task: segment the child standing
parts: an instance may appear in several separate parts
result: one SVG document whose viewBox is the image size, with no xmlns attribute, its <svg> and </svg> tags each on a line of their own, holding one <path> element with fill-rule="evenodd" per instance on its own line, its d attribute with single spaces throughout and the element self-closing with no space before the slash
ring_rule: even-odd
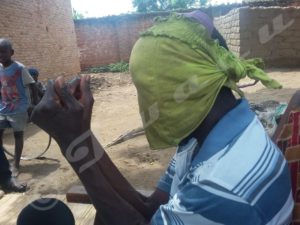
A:
<svg viewBox="0 0 300 225">
<path fill-rule="evenodd" d="M 6 189 L 13 191 L 23 191 L 26 189 L 24 185 L 17 184 L 13 177 L 17 176 L 18 174 L 21 156 L 24 142 L 23 137 L 24 129 L 26 125 L 28 118 L 27 110 L 30 104 L 30 100 L 29 87 L 33 89 L 34 96 L 36 92 L 34 85 L 34 81 L 23 65 L 18 62 L 11 60 L 14 53 L 11 42 L 9 40 L 1 38 L 0 41 L 0 91 L 1 95 L 0 102 L 0 184 Z M 3 145 L 2 138 L 4 130 L 11 126 L 14 132 L 15 144 L 15 156 L 14 163 L 12 167 L 12 174 L 9 168 L 9 164 L 3 150 Z M 35 95 L 33 99 L 37 99 Z"/>
</svg>

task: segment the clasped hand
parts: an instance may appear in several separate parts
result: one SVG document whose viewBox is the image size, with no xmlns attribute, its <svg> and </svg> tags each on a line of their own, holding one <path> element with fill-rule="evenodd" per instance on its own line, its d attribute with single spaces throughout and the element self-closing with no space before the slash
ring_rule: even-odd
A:
<svg viewBox="0 0 300 225">
<path fill-rule="evenodd" d="M 70 82 L 66 83 L 63 77 L 60 77 L 55 80 L 48 81 L 46 93 L 38 105 L 37 105 L 32 113 L 31 120 L 55 139 L 59 145 L 63 153 L 68 147 L 72 141 L 90 129 L 91 117 L 94 100 L 90 88 L 90 76 L 85 75 L 74 79 Z"/>
</svg>

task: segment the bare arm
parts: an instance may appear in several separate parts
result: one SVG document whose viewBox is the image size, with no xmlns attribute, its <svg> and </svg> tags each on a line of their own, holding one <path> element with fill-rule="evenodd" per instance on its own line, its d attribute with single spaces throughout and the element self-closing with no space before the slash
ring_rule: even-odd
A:
<svg viewBox="0 0 300 225">
<path fill-rule="evenodd" d="M 150 220 L 160 205 L 164 204 L 168 202 L 169 197 L 168 193 L 166 193 L 158 189 L 156 189 L 152 195 L 148 198 L 142 195 L 134 189 L 126 179 L 122 175 L 106 153 L 104 153 L 103 157 L 99 160 L 97 164 L 103 173 L 106 178 L 110 183 L 115 190 L 128 202 L 143 215 L 146 219 Z"/>
<path fill-rule="evenodd" d="M 86 189 L 97 211 L 97 218 L 109 225 L 121 225 L 148 224 L 151 218 L 160 205 L 168 202 L 168 194 L 157 189 L 148 199 L 137 192 L 122 175 L 105 152 L 102 147 L 90 131 L 90 124 L 93 101 L 89 86 L 89 77 L 82 77 L 80 83 L 68 89 L 65 84 L 62 78 L 58 79 L 54 84 L 49 83 L 46 94 L 40 103 L 33 112 L 32 120 L 43 129 L 55 138 L 61 149 L 62 153 L 69 162 L 79 177 Z"/>
<path fill-rule="evenodd" d="M 118 215 L 116 224 L 120 224 L 120 221 L 124 222 L 121 224 L 126 224 L 123 219 L 121 220 L 122 216 L 127 219 L 137 217 L 135 220 L 142 219 L 146 222 L 149 222 L 153 215 L 160 205 L 166 203 L 168 200 L 168 194 L 158 189 L 148 198 L 137 192 L 123 176 L 104 151 L 98 141 L 93 137 L 89 137 L 89 139 L 80 144 L 77 148 L 72 150 L 70 149 L 62 153 L 70 163 L 84 185 L 94 205 L 98 212 L 101 212 L 103 217 L 105 214 L 105 210 L 109 209 L 107 217 L 104 221 L 109 221 L 106 219 L 112 217 L 111 212 L 115 213 Z M 78 161 L 73 156 L 76 155 L 76 151 L 83 151 L 81 147 L 86 147 L 89 149 L 88 154 L 84 159 Z M 135 224 L 132 220 L 127 224 Z M 111 204 L 108 208 L 107 201 Z M 112 220 L 108 224 L 114 224 Z M 115 206 L 116 210 L 112 210 Z"/>
</svg>

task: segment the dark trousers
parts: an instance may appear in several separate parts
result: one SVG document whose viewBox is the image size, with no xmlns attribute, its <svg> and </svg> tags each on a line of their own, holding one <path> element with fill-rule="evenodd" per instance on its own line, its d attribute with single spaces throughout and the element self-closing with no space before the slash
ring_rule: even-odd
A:
<svg viewBox="0 0 300 225">
<path fill-rule="evenodd" d="M 0 147 L 0 184 L 5 182 L 9 179 L 11 178 L 12 172 L 11 174 L 9 163 L 7 158 L 4 152 L 3 148 Z"/>
</svg>

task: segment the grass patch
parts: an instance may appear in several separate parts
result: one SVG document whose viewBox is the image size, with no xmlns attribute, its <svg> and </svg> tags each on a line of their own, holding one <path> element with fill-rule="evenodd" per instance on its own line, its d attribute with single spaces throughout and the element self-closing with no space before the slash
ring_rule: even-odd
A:
<svg viewBox="0 0 300 225">
<path fill-rule="evenodd" d="M 103 66 L 93 67 L 88 69 L 88 72 L 91 73 L 101 73 L 110 72 L 114 73 L 121 72 L 129 72 L 129 64 L 125 62 L 121 61 L 121 62 L 111 64 Z"/>
</svg>

